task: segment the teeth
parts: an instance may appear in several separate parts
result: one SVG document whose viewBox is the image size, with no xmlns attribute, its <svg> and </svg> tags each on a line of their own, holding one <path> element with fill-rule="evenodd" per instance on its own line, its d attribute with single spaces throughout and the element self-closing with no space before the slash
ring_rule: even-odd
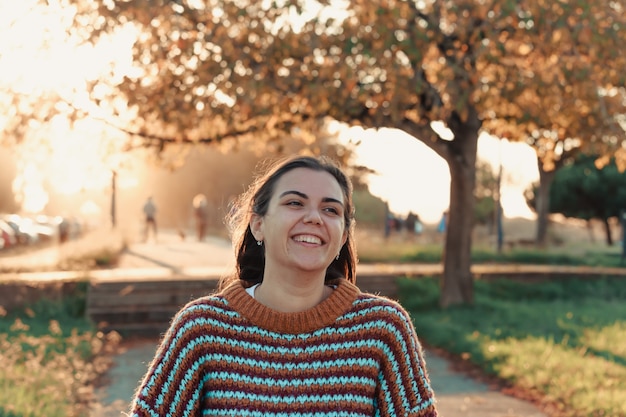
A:
<svg viewBox="0 0 626 417">
<path fill-rule="evenodd" d="M 320 244 L 322 243 L 320 239 L 314 236 L 308 235 L 302 235 L 294 237 L 296 238 L 293 239 L 300 242 L 303 242 L 315 244 Z"/>
</svg>

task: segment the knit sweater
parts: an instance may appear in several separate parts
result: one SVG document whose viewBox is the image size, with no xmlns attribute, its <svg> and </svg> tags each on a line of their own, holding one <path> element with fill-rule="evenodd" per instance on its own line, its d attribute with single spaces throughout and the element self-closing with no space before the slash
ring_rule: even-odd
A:
<svg viewBox="0 0 626 417">
<path fill-rule="evenodd" d="M 240 283 L 234 283 L 220 293 L 192 301 L 177 313 L 163 339 L 133 401 L 130 415 L 134 417 L 196 416 L 271 417 L 387 416 L 436 417 L 435 401 L 426 370 L 421 348 L 413 326 L 407 313 L 399 304 L 389 299 L 360 292 L 356 286 L 341 279 L 331 295 L 317 306 L 301 313 L 281 313 L 264 306 L 248 294 Z"/>
</svg>

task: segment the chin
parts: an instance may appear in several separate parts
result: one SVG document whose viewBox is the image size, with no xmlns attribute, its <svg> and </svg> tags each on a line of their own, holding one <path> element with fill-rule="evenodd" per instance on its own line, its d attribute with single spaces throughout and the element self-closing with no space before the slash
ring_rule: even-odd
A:
<svg viewBox="0 0 626 417">
<path fill-rule="evenodd" d="M 326 270 L 330 264 L 330 262 L 322 261 L 308 262 L 304 262 L 300 261 L 296 263 L 297 267 L 302 270 L 309 272 L 321 272 L 325 273 Z"/>
</svg>

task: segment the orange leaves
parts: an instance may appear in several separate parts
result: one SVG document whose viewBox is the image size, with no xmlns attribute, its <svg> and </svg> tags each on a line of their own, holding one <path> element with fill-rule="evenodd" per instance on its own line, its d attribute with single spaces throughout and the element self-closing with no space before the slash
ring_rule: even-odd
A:
<svg viewBox="0 0 626 417">
<path fill-rule="evenodd" d="M 145 0 L 129 0 L 107 17 L 114 26 L 120 13 L 127 18 L 139 15 L 145 26 L 156 20 L 169 29 L 151 28 L 139 44 L 135 64 L 150 76 L 125 80 L 119 90 L 139 112 L 138 122 L 165 124 L 189 134 L 195 129 L 212 135 L 212 120 L 231 121 L 234 126 L 256 123 L 260 129 L 281 129 L 283 116 L 316 118 L 330 114 L 346 123 L 446 118 L 455 113 L 462 122 L 470 118 L 468 110 L 474 107 L 486 121 L 486 128 L 521 139 L 541 128 L 565 135 L 604 128 L 593 91 L 623 82 L 624 52 L 615 46 L 626 44 L 626 32 L 617 30 L 626 18 L 609 7 L 584 0 L 519 2 L 511 0 L 497 0 L 487 3 L 468 0 L 419 2 L 347 0 L 345 14 L 328 11 L 328 22 L 319 16 L 291 30 L 287 22 L 295 13 L 286 6 L 260 7 L 258 2 L 249 2 L 243 9 L 230 1 L 224 2 L 220 11 L 197 10 L 182 2 L 177 15 L 167 7 L 152 10 L 141 6 Z M 611 102 L 609 115 L 621 108 Z"/>
<path fill-rule="evenodd" d="M 592 40 L 593 35 L 592 32 L 591 28 L 589 26 L 585 26 L 579 31 L 577 35 L 577 39 L 578 43 L 583 44 L 589 44 Z"/>
<path fill-rule="evenodd" d="M 519 44 L 517 47 L 517 53 L 522 56 L 527 56 L 532 50 L 532 46 L 531 46 L 527 44 Z"/>
<path fill-rule="evenodd" d="M 614 154 L 615 160 L 617 167 L 620 172 L 625 172 L 626 170 L 626 150 L 622 147 L 621 147 L 616 150 Z"/>
<path fill-rule="evenodd" d="M 357 86 L 358 82 L 355 78 L 347 78 L 341 77 L 340 79 L 344 80 L 344 83 L 346 91 L 351 91 Z"/>
</svg>

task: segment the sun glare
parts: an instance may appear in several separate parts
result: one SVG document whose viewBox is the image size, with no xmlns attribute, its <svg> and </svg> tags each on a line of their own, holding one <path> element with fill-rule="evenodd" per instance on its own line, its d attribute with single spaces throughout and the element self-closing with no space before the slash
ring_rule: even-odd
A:
<svg viewBox="0 0 626 417">
<path fill-rule="evenodd" d="M 24 211 L 34 213 L 38 213 L 42 211 L 47 204 L 49 199 L 48 194 L 44 187 L 44 179 L 37 165 L 37 161 L 31 161 L 25 163 L 16 179 L 13 183 L 13 190 L 16 197 L 16 201 L 21 205 Z"/>
<path fill-rule="evenodd" d="M 2 90 L 11 91 L 29 99 L 21 101 L 21 105 L 37 105 L 36 98 L 50 94 L 59 95 L 65 102 L 67 108 L 74 107 L 89 111 L 94 116 L 99 116 L 98 109 L 93 106 L 85 87 L 87 81 L 107 76 L 113 83 L 124 75 L 132 72 L 132 38 L 136 35 L 129 24 L 110 36 L 103 36 L 97 45 L 86 44 L 80 45 L 68 37 L 67 30 L 72 20 L 73 8 L 63 6 L 57 2 L 49 2 L 46 6 L 35 0 L 14 1 L 0 0 L 0 83 L 6 85 Z M 85 119 L 71 125 L 64 115 L 56 116 L 44 129 L 31 132 L 16 149 L 16 160 L 17 174 L 12 186 L 17 201 L 25 212 L 37 213 L 44 210 L 49 201 L 49 192 L 64 195 L 76 194 L 86 190 L 100 190 L 111 185 L 111 171 L 120 164 L 113 161 L 116 148 L 110 144 L 115 142 L 115 136 L 100 122 L 93 119 Z M 137 182 L 126 180 L 124 185 Z"/>
</svg>

